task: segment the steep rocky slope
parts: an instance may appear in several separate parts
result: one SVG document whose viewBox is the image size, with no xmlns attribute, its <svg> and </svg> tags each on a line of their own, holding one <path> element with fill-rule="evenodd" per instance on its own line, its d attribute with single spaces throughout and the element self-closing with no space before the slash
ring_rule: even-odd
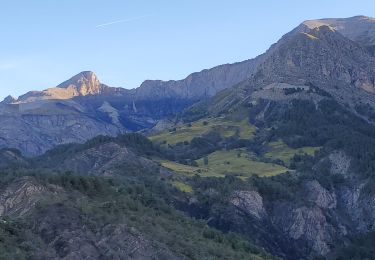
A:
<svg viewBox="0 0 375 260">
<path fill-rule="evenodd" d="M 17 104 L 5 105 L 1 111 L 0 115 L 0 119 L 2 123 L 0 127 L 0 146 L 14 148 L 18 149 L 26 155 L 31 155 L 40 154 L 49 149 L 59 144 L 74 142 L 82 142 L 99 134 L 108 135 L 114 135 L 126 131 L 125 129 L 86 114 L 77 104 L 70 102 L 51 102 L 47 101 L 47 103 L 31 104 L 31 106 L 23 106 L 23 104 Z"/>
<path fill-rule="evenodd" d="M 119 94 L 122 90 L 114 88 L 110 88 L 100 83 L 93 72 L 84 72 L 75 76 L 57 87 L 38 92 L 30 92 L 16 99 L 6 99 L 0 105 L 0 119 L 2 122 L 0 129 L 0 147 L 9 147 L 18 149 L 27 156 L 40 154 L 53 147 L 60 144 L 75 142 L 83 142 L 98 135 L 108 135 L 113 136 L 130 130 L 120 123 L 120 116 L 112 106 L 103 107 L 105 100 L 98 107 L 92 108 L 75 100 L 74 97 L 84 97 L 96 95 L 101 96 L 109 94 L 115 96 Z"/>
<path fill-rule="evenodd" d="M 260 85 L 266 83 L 283 82 L 298 85 L 305 85 L 312 84 L 335 96 L 337 100 L 341 99 L 348 104 L 352 104 L 362 97 L 364 102 L 371 101 L 374 90 L 374 81 L 375 59 L 366 49 L 354 42 L 344 37 L 339 33 L 327 26 L 322 26 L 310 30 L 309 33 L 299 33 L 289 36 L 283 41 L 279 43 L 278 50 L 274 52 L 268 60 L 262 64 L 254 78 L 254 84 Z"/>
<path fill-rule="evenodd" d="M 170 176 L 171 172 L 164 168 L 150 159 L 151 156 L 159 156 L 159 151 L 147 138 L 140 134 L 131 133 L 119 136 L 115 138 L 100 136 L 89 141 L 83 144 L 72 144 L 59 146 L 38 157 L 33 158 L 29 160 L 31 165 L 55 170 L 63 172 L 69 171 L 73 173 L 82 175 L 101 176 L 111 177 L 137 173 L 141 175 L 148 174 L 166 177 Z"/>
<path fill-rule="evenodd" d="M 211 205 L 209 221 L 212 225 L 222 229 L 244 234 L 252 238 L 256 237 L 257 241 L 271 252 L 285 259 L 313 259 L 320 256 L 329 257 L 342 246 L 350 244 L 348 239 L 352 236 L 374 232 L 374 194 L 368 192 L 365 187 L 369 184 L 367 180 L 362 180 L 347 168 L 336 172 L 332 170 L 328 173 L 332 179 L 340 179 L 340 183 L 323 180 L 321 173 L 315 173 L 316 177 L 308 176 L 303 177 L 300 175 L 279 177 L 269 181 L 265 180 L 254 179 L 248 184 L 241 184 L 233 185 L 233 191 L 227 194 L 223 199 L 219 199 L 217 194 L 222 189 L 213 182 L 204 186 L 206 190 L 202 190 L 198 193 L 201 198 L 189 207 L 202 208 L 199 204 L 200 199 L 206 200 L 201 194 L 213 194 L 210 199 Z M 337 151 L 332 154 L 330 164 L 335 167 L 338 160 L 347 160 L 348 156 L 341 152 Z M 284 191 L 276 189 L 285 189 Z"/>
<path fill-rule="evenodd" d="M 277 142 L 284 142 L 295 149 L 301 149 L 306 146 L 319 147 L 314 154 L 293 154 L 289 164 L 285 164 L 286 150 L 271 162 L 289 167 L 288 173 L 266 178 L 252 176 L 243 181 L 228 174 L 224 180 L 220 181 L 207 178 L 186 178 L 184 182 L 192 187 L 191 196 L 182 207 L 193 216 L 203 218 L 211 225 L 223 230 L 240 233 L 257 242 L 274 254 L 285 259 L 314 259 L 318 258 L 333 259 L 338 255 L 343 259 L 354 259 L 339 253 L 342 248 L 351 247 L 351 252 L 361 252 L 363 258 L 370 256 L 373 249 L 368 246 L 361 248 L 352 246 L 353 239 L 364 236 L 370 236 L 368 243 L 373 243 L 374 223 L 374 186 L 375 130 L 372 124 L 360 117 L 347 106 L 340 104 L 331 96 L 314 88 L 305 88 L 279 83 L 254 91 L 252 98 L 260 97 L 242 106 L 233 106 L 221 113 L 220 117 L 245 118 L 257 127 L 255 136 L 249 140 L 236 141 L 234 147 L 239 147 L 251 154 L 257 154 L 258 160 L 268 162 L 270 153 L 277 154 L 271 147 Z M 226 149 L 233 147 L 228 139 Z"/>
<path fill-rule="evenodd" d="M 20 152 L 20 151 L 13 149 L 1 149 L 0 152 L 0 169 L 7 168 L 9 168 L 13 166 L 26 166 L 28 165 L 28 161 L 24 158 Z"/>
<path fill-rule="evenodd" d="M 311 29 L 325 25 L 329 26 L 340 33 L 344 36 L 362 45 L 367 48 L 371 51 L 373 51 L 375 44 L 375 19 L 370 17 L 362 16 L 357 16 L 349 18 L 337 18 L 313 20 L 304 21 L 303 25 L 304 25 Z"/>
<path fill-rule="evenodd" d="M 260 64 L 254 76 L 232 88 L 222 91 L 207 102 L 198 103 L 190 111 L 207 109 L 216 114 L 246 104 L 251 104 L 260 99 L 279 99 L 294 93 L 294 98 L 303 97 L 305 92 L 310 96 L 313 92 L 321 96 L 331 96 L 336 101 L 350 108 L 362 116 L 368 118 L 375 106 L 374 92 L 375 76 L 375 57 L 363 46 L 345 37 L 337 31 L 325 25 L 311 29 L 302 24 L 301 26 L 286 35 L 271 47 L 264 62 Z M 302 25 L 304 31 L 299 30 Z"/>
<path fill-rule="evenodd" d="M 190 180 L 186 182 L 193 187 L 194 194 L 189 201 L 188 211 L 195 216 L 203 217 L 212 225 L 223 230 L 238 232 L 253 238 L 273 253 L 285 259 L 314 259 L 318 257 L 335 259 L 341 249 L 351 246 L 352 239 L 373 233 L 373 213 L 374 155 L 372 147 L 374 143 L 374 101 L 375 59 L 369 47 L 374 37 L 370 30 L 375 26 L 372 18 L 355 17 L 351 19 L 307 21 L 286 35 L 270 48 L 268 55 L 251 78 L 219 93 L 209 100 L 195 104 L 180 118 L 187 121 L 210 117 L 245 119 L 257 127 L 255 138 L 240 145 L 253 153 L 266 155 L 268 144 L 280 140 L 297 149 L 307 145 L 323 147 L 315 156 L 293 156 L 291 173 L 270 178 L 249 178 L 245 183 L 229 178 L 221 183 L 211 180 Z M 371 248 L 361 248 L 363 257 L 371 255 Z M 355 34 L 348 33 L 354 26 L 358 27 Z M 366 41 L 362 40 L 363 33 L 367 35 Z"/>
<path fill-rule="evenodd" d="M 94 139 L 85 144 L 72 144 L 57 148 L 44 156 L 30 160 L 26 170 L 21 166 L 6 170 L 1 170 L 0 191 L 0 258 L 7 259 L 125 259 L 274 259 L 262 249 L 234 234 L 225 234 L 198 221 L 184 215 L 174 209 L 175 200 L 179 200 L 185 196 L 169 184 L 171 173 L 144 157 L 151 152 L 157 152 L 143 136 L 134 134 L 116 138 L 103 137 Z M 106 167 L 106 173 L 101 172 Z"/>
<path fill-rule="evenodd" d="M 77 200 L 87 200 L 84 195 L 78 192 L 74 192 L 75 199 L 65 191 L 62 187 L 54 185 L 45 185 L 36 179 L 31 177 L 25 177 L 12 182 L 4 189 L 0 190 L 0 216 L 2 228 L 8 225 L 8 230 L 12 230 L 12 224 L 17 218 L 20 223 L 25 219 L 33 219 L 34 222 L 31 233 L 26 234 L 30 237 L 22 239 L 33 239 L 43 247 L 44 251 L 36 251 L 25 248 L 30 253 L 29 257 L 48 259 L 79 259 L 83 258 L 98 259 L 180 259 L 182 257 L 172 253 L 168 249 L 154 243 L 146 238 L 137 230 L 124 224 L 110 224 L 94 229 L 93 227 L 87 226 L 79 209 L 63 205 L 62 201 L 68 199 L 73 203 L 77 203 Z M 39 206 L 40 208 L 36 210 L 37 205 L 41 205 L 43 203 L 48 203 L 48 207 Z M 18 232 L 25 232 L 25 230 L 18 230 Z M 1 252 L 7 254 L 12 252 Z M 21 253 L 17 256 L 21 258 Z M 1 220 L 7 217 L 7 220 Z"/>
<path fill-rule="evenodd" d="M 214 95 L 218 92 L 224 89 L 232 86 L 252 76 L 252 75 L 264 59 L 264 55 L 261 55 L 256 58 L 232 64 L 221 65 L 214 68 L 191 74 L 185 79 L 177 81 L 171 81 L 149 80 L 143 82 L 141 86 L 135 90 L 136 99 L 146 99 L 155 98 L 159 99 L 170 98 L 197 99 L 210 97 Z"/>
</svg>

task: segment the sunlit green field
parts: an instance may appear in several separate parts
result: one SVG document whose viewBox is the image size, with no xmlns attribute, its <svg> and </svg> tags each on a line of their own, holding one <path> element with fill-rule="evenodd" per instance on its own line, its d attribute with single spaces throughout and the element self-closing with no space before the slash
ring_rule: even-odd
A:
<svg viewBox="0 0 375 260">
<path fill-rule="evenodd" d="M 198 167 L 181 164 L 170 161 L 161 161 L 162 166 L 169 169 L 186 176 L 192 176 L 196 174 L 205 177 L 223 177 L 226 175 L 234 175 L 242 178 L 246 178 L 252 175 L 265 176 L 274 176 L 288 171 L 287 168 L 277 164 L 257 161 L 255 157 L 240 149 L 228 151 L 221 150 L 210 154 L 207 157 L 207 164 L 206 166 L 204 157 L 196 161 L 198 163 Z"/>
<path fill-rule="evenodd" d="M 207 165 L 205 165 L 205 159 L 203 158 L 196 160 L 200 168 L 206 169 L 210 172 L 221 175 L 234 175 L 244 177 L 248 177 L 252 175 L 265 176 L 274 176 L 285 172 L 289 169 L 280 165 L 272 163 L 267 163 L 258 161 L 255 157 L 240 149 L 225 151 L 224 150 L 216 151 L 207 156 Z"/>
<path fill-rule="evenodd" d="M 193 191 L 193 190 L 191 186 L 181 181 L 174 181 L 173 180 L 172 185 L 181 191 L 187 193 L 192 193 Z"/>
<path fill-rule="evenodd" d="M 184 176 L 190 176 L 199 175 L 203 177 L 223 177 L 226 175 L 233 175 L 242 178 L 246 178 L 252 175 L 256 175 L 265 177 L 278 175 L 287 171 L 291 160 L 295 154 L 304 154 L 313 155 L 321 147 L 304 147 L 297 149 L 290 148 L 282 141 L 268 143 L 268 151 L 264 156 L 265 158 L 283 161 L 287 167 L 273 163 L 260 161 L 262 159 L 243 149 L 225 150 L 219 150 L 197 160 L 198 166 L 194 166 L 186 165 L 175 162 L 164 160 L 160 162 L 164 167 Z M 223 138 L 235 136 L 245 139 L 249 139 L 253 137 L 256 129 L 245 120 L 239 121 L 235 121 L 223 118 L 205 118 L 194 122 L 178 127 L 172 131 L 165 131 L 159 134 L 149 137 L 153 142 L 161 144 L 174 144 L 186 141 L 190 141 L 195 137 L 201 136 L 211 131 L 219 133 Z M 186 187 L 179 186 L 180 189 L 188 192 Z M 177 187 L 179 185 L 173 184 Z"/>
<path fill-rule="evenodd" d="M 255 127 L 250 125 L 246 120 L 240 121 L 233 121 L 222 118 L 206 118 L 193 122 L 190 127 L 188 124 L 178 127 L 176 127 L 176 131 L 165 131 L 159 134 L 150 137 L 151 141 L 158 143 L 175 144 L 179 142 L 190 141 L 195 137 L 201 136 L 211 131 L 214 131 L 218 133 L 224 138 L 233 136 L 237 135 L 241 138 L 245 139 L 249 139 L 253 136 L 255 131 Z"/>
<path fill-rule="evenodd" d="M 198 167 L 186 165 L 171 161 L 167 161 L 163 160 L 161 163 L 162 166 L 175 172 L 179 174 L 181 174 L 188 177 L 193 177 L 191 176 L 198 175 L 204 177 L 223 177 L 226 175 L 218 174 L 217 174 L 204 167 Z"/>
<path fill-rule="evenodd" d="M 274 160 L 278 159 L 282 161 L 287 165 L 289 165 L 291 160 L 296 154 L 300 154 L 300 155 L 304 154 L 311 155 L 311 156 L 315 154 L 314 153 L 320 149 L 320 147 L 304 147 L 296 149 L 291 148 L 281 141 L 275 141 L 268 144 L 270 150 L 265 154 L 266 159 L 267 158 L 274 159 Z"/>
</svg>

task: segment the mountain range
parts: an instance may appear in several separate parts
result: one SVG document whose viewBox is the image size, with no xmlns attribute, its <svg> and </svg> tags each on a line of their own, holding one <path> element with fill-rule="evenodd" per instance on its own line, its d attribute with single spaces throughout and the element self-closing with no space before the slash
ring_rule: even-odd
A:
<svg viewBox="0 0 375 260">
<path fill-rule="evenodd" d="M 25 257 L 53 259 L 283 259 L 372 259 L 374 250 L 375 224 L 374 192 L 375 174 L 375 18 L 356 16 L 349 18 L 307 20 L 286 34 L 264 53 L 252 59 L 232 64 L 226 64 L 191 74 L 186 79 L 175 81 L 146 80 L 136 89 L 114 88 L 101 83 L 93 72 L 84 71 L 55 87 L 40 91 L 31 91 L 17 98 L 9 96 L 0 103 L 0 166 L 5 177 L 0 182 L 0 241 L 6 241 L 7 247 Z"/>
<path fill-rule="evenodd" d="M 93 72 L 82 72 L 57 86 L 43 91 L 31 91 L 17 98 L 7 97 L 0 105 L 1 120 L 6 123 L 0 129 L 0 146 L 17 148 L 27 155 L 38 155 L 59 144 L 84 141 L 100 134 L 111 135 L 150 128 L 156 125 L 159 120 L 172 117 L 198 101 L 206 100 L 223 90 L 239 84 L 260 87 L 267 84 L 278 83 L 289 83 L 293 85 L 305 85 L 312 84 L 335 96 L 335 98 L 353 107 L 362 103 L 368 103 L 373 107 L 374 77 L 374 65 L 375 59 L 373 55 L 375 31 L 373 18 L 358 16 L 345 19 L 327 19 L 306 21 L 284 36 L 265 53 L 253 59 L 233 64 L 223 65 L 189 75 L 186 79 L 177 81 L 157 81 L 147 80 L 138 88 L 129 90 L 109 87 L 101 83 Z"/>
</svg>

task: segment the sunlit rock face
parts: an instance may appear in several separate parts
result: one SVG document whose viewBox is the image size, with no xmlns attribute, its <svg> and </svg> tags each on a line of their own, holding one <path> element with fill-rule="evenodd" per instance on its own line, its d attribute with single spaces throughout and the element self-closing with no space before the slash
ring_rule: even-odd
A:
<svg viewBox="0 0 375 260">
<path fill-rule="evenodd" d="M 90 71 L 84 71 L 73 77 L 67 81 L 63 82 L 58 86 L 56 87 L 61 88 L 69 89 L 75 92 L 76 95 L 80 95 L 84 96 L 90 94 L 100 94 L 103 87 L 94 73 Z"/>
<path fill-rule="evenodd" d="M 302 23 L 308 27 L 308 28 L 313 29 L 325 25 L 329 26 L 336 31 L 340 32 L 344 36 L 354 41 L 366 46 L 370 46 L 375 44 L 375 19 L 370 17 L 362 16 L 357 16 L 349 18 L 336 18 L 313 20 L 309 20 Z"/>
<path fill-rule="evenodd" d="M 234 87 L 235 90 L 229 89 L 224 94 L 218 95 L 211 104 L 212 110 L 229 109 L 228 105 L 237 106 L 245 102 L 252 102 L 256 98 L 262 98 L 262 93 L 267 92 L 268 97 L 277 93 L 277 89 L 273 91 L 267 91 L 267 86 L 281 84 L 293 85 L 305 90 L 309 87 L 315 88 L 332 97 L 339 103 L 348 106 L 352 109 L 362 104 L 366 104 L 375 109 L 375 98 L 373 94 L 375 90 L 375 56 L 363 45 L 346 37 L 340 32 L 318 20 L 311 25 L 312 21 L 303 23 L 293 30 L 285 35 L 266 52 L 264 61 L 258 66 L 253 76 Z M 313 91 L 302 91 L 295 95 L 294 98 L 300 98 L 306 93 L 312 95 Z M 375 41 L 375 35 L 370 34 L 368 42 Z M 373 26 L 373 20 L 364 20 L 369 26 Z M 348 22 L 355 20 L 360 18 L 348 18 Z M 305 23 L 310 24 L 309 28 Z"/>
<path fill-rule="evenodd" d="M 114 93 L 122 90 L 118 88 L 111 88 L 101 83 L 98 78 L 93 72 L 89 71 L 84 71 L 74 76 L 68 80 L 62 83 L 56 87 L 51 88 L 41 91 L 31 91 L 19 97 L 18 99 L 12 100 L 12 103 L 23 103 L 39 101 L 44 100 L 64 100 L 69 99 L 80 96 L 97 95 L 110 92 L 110 93 Z M 7 101 L 11 101 L 9 97 Z"/>
</svg>

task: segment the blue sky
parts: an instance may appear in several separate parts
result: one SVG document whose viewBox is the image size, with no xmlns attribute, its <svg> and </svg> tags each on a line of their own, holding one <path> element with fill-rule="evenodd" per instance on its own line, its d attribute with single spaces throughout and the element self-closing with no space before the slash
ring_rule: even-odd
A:
<svg viewBox="0 0 375 260">
<path fill-rule="evenodd" d="M 238 0 L 117 0 L 0 0 L 0 99 L 9 94 L 17 96 L 31 90 L 40 90 L 54 86 L 83 70 L 91 70 L 97 73 L 100 80 L 110 86 L 132 88 L 137 87 L 145 79 L 181 79 L 193 72 L 225 63 L 230 63 L 251 58 L 263 52 L 280 37 L 306 19 L 334 17 L 348 17 L 358 15 L 375 16 L 375 0 L 342 1 L 324 1 L 264 0 L 260 1 Z"/>
</svg>

